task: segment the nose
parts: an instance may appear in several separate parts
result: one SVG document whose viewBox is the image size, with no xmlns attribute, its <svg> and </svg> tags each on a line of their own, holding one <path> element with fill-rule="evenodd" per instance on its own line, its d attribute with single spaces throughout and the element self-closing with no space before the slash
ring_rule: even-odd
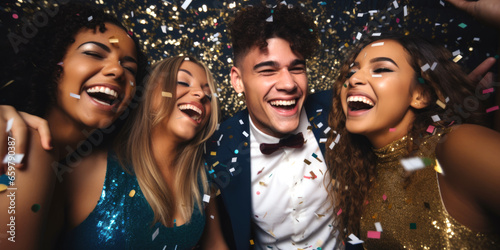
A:
<svg viewBox="0 0 500 250">
<path fill-rule="evenodd" d="M 190 88 L 190 94 L 199 99 L 203 99 L 205 96 L 205 94 L 202 88 L 200 87 L 202 86 L 194 87 L 194 86 Z"/>
<path fill-rule="evenodd" d="M 276 89 L 279 90 L 290 92 L 296 89 L 297 87 L 296 81 L 295 78 L 291 72 L 286 68 L 285 68 L 281 70 L 279 74 L 279 78 L 277 84 L 275 84 Z"/>
<path fill-rule="evenodd" d="M 124 69 L 122 65 L 121 64 L 120 60 L 114 59 L 110 59 L 106 61 L 104 67 L 102 68 L 102 72 L 105 76 L 110 77 L 113 79 L 118 80 L 123 77 L 124 73 Z"/>
<path fill-rule="evenodd" d="M 362 85 L 366 84 L 367 80 L 364 73 L 360 70 L 356 70 L 358 71 L 354 72 L 348 80 L 350 86 L 353 87 L 357 85 Z"/>
</svg>

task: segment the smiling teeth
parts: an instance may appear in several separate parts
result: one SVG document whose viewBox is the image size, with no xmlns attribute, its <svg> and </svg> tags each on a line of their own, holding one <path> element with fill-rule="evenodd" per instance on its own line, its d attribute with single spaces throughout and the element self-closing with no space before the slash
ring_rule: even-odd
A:
<svg viewBox="0 0 500 250">
<path fill-rule="evenodd" d="M 295 99 L 291 100 L 279 100 L 271 101 L 270 104 L 274 106 L 288 106 L 295 105 L 296 101 Z"/>
<path fill-rule="evenodd" d="M 371 106 L 374 106 L 374 103 L 368 98 L 364 96 L 349 96 L 347 99 L 347 103 L 352 102 L 362 102 Z"/>
<path fill-rule="evenodd" d="M 96 86 L 88 89 L 87 90 L 88 93 L 103 93 L 112 96 L 116 98 L 118 97 L 118 93 L 114 90 L 107 87 L 100 86 Z"/>
<path fill-rule="evenodd" d="M 180 111 L 181 110 L 185 110 L 188 109 L 192 110 L 196 112 L 200 115 L 202 114 L 202 110 L 197 107 L 193 105 L 189 104 L 183 104 L 179 106 Z"/>
</svg>

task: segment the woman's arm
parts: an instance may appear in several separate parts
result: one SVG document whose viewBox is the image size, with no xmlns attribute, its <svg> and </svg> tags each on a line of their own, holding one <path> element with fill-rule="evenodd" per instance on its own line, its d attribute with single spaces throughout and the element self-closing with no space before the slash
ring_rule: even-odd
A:
<svg viewBox="0 0 500 250">
<path fill-rule="evenodd" d="M 0 193 L 0 232 L 3 234 L 7 233 L 7 238 L 1 238 L 2 249 L 37 249 L 41 247 L 41 242 L 44 236 L 45 228 L 48 222 L 47 218 L 56 179 L 56 176 L 51 166 L 54 161 L 52 155 L 42 148 L 38 133 L 34 129 L 30 133 L 30 143 L 28 149 L 29 153 L 25 163 L 26 167 L 22 169 L 15 168 L 11 166 L 6 170 L 9 177 L 9 182 L 8 189 Z M 16 147 L 16 144 L 11 143 L 11 147 Z"/>
<path fill-rule="evenodd" d="M 470 222 L 468 226 L 472 228 L 476 227 L 482 227 L 487 224 L 499 228 L 499 225 L 494 225 L 493 221 L 500 219 L 500 133 L 482 126 L 466 124 L 464 125 L 456 126 L 453 131 L 448 134 L 443 142 L 438 144 L 436 150 L 437 157 L 444 172 L 444 176 L 441 176 L 440 181 L 445 186 L 440 189 L 452 190 L 455 197 L 457 197 L 455 204 L 460 203 L 463 205 L 457 209 L 461 211 L 468 211 L 468 213 L 461 212 L 461 217 Z M 446 203 L 446 194 L 443 192 L 443 199 Z"/>
<path fill-rule="evenodd" d="M 215 196 L 214 194 L 210 201 L 206 210 L 206 220 L 207 222 L 201 240 L 200 239 L 202 249 L 206 249 L 223 250 L 229 249 L 224 239 L 220 225 Z"/>
</svg>

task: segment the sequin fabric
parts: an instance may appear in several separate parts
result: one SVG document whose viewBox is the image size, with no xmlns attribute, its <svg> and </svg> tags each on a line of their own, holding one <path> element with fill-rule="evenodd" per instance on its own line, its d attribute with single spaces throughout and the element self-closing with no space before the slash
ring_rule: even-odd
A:
<svg viewBox="0 0 500 250">
<path fill-rule="evenodd" d="M 110 153 L 107 162 L 108 166 L 101 196 L 95 208 L 81 224 L 66 234 L 62 240 L 62 249 L 182 249 L 191 249 L 196 245 L 202 234 L 205 223 L 205 217 L 195 206 L 190 223 L 171 228 L 164 226 L 160 223 L 152 224 L 154 215 L 138 184 L 136 177 L 124 172 L 114 155 Z"/>
<path fill-rule="evenodd" d="M 406 136 L 380 149 L 374 150 L 378 158 L 376 169 L 378 175 L 373 182 L 361 221 L 361 239 L 365 241 L 364 245 L 365 249 L 496 249 L 500 248 L 498 236 L 488 235 L 472 231 L 455 220 L 446 212 L 441 200 L 437 179 L 437 174 L 434 168 L 436 164 L 435 149 L 437 143 L 449 130 L 422 138 L 417 141 Z M 407 157 L 407 146 L 409 140 L 420 144 L 419 149 L 414 156 L 431 158 L 432 165 L 417 171 L 409 178 L 405 176 L 405 172 L 399 160 Z M 377 221 L 383 229 L 378 240 L 376 226 Z"/>
</svg>

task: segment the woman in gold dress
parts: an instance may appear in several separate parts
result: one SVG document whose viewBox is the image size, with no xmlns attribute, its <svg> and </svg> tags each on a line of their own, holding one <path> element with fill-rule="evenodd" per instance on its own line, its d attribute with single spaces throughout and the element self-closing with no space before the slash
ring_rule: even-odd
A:
<svg viewBox="0 0 500 250">
<path fill-rule="evenodd" d="M 486 112 L 480 105 L 480 101 L 486 99 L 482 91 L 474 87 L 446 49 L 419 37 L 390 34 L 377 37 L 370 37 L 360 44 L 348 58 L 334 87 L 335 93 L 328 123 L 334 132 L 329 134 L 327 158 L 330 172 L 334 179 L 330 192 L 334 199 L 334 208 L 338 216 L 335 221 L 340 229 L 340 236 L 345 240 L 352 234 L 364 241 L 363 247 L 370 249 L 463 249 L 495 249 L 500 247 L 500 197 L 500 133 L 478 125 Z"/>
</svg>

